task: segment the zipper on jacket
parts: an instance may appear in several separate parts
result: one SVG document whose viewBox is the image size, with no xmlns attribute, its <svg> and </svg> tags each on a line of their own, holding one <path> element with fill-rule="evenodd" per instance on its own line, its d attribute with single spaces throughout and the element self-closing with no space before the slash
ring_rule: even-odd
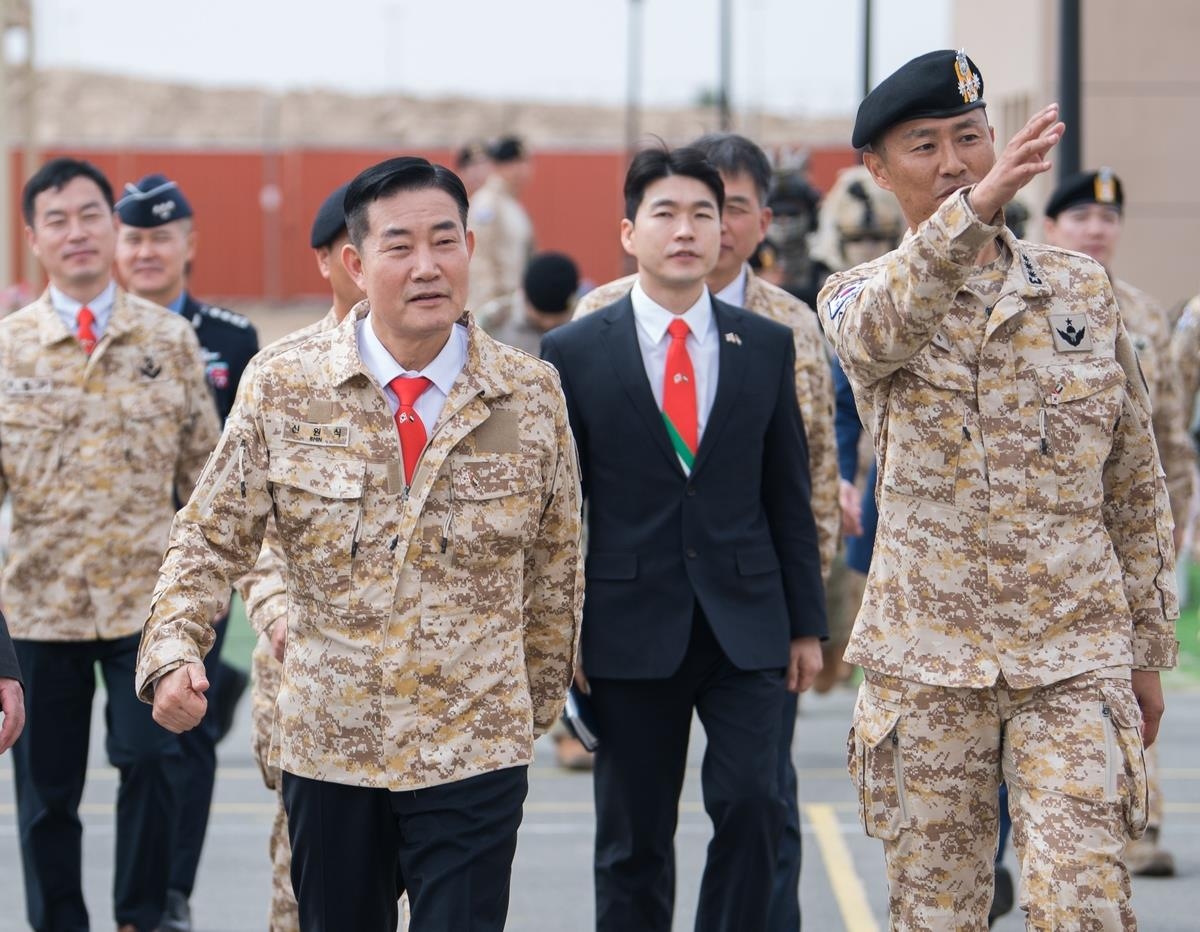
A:
<svg viewBox="0 0 1200 932">
<path fill-rule="evenodd" d="M 449 484 L 448 507 L 446 517 L 442 527 L 441 548 L 441 553 L 445 554 L 447 551 L 455 502 L 454 497 L 454 489 L 453 478 L 451 475 Z"/>
<path fill-rule="evenodd" d="M 237 461 L 239 472 L 239 485 L 241 497 L 245 500 L 247 493 L 247 489 L 244 464 L 244 445 L 239 444 Z"/>
<path fill-rule="evenodd" d="M 350 554 L 352 559 L 356 556 L 359 544 L 362 529 L 363 509 L 362 500 L 359 498 L 359 505 L 353 534 Z"/>
<path fill-rule="evenodd" d="M 1044 405 L 1039 410 L 1038 421 L 1040 441 L 1040 450 L 1043 455 L 1048 455 L 1050 451 L 1047 437 L 1046 426 L 1046 409 Z"/>
</svg>

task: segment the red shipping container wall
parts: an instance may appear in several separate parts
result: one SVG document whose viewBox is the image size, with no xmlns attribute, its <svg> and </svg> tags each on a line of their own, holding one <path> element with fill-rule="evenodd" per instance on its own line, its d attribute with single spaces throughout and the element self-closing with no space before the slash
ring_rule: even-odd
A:
<svg viewBox="0 0 1200 932">
<path fill-rule="evenodd" d="M 287 300 L 328 295 L 327 286 L 319 276 L 308 243 L 312 219 L 327 193 L 368 166 L 393 155 L 410 154 L 453 165 L 450 150 L 292 149 L 276 152 L 247 151 L 115 150 L 46 150 L 43 159 L 65 154 L 90 160 L 108 175 L 118 198 L 125 184 L 155 171 L 177 180 L 194 208 L 198 243 L 191 290 L 207 297 Z M 617 235 L 623 207 L 621 193 L 626 161 L 620 150 L 586 152 L 545 150 L 535 152 L 533 180 L 522 198 L 533 220 L 537 249 L 562 251 L 575 258 L 585 278 L 599 284 L 621 275 L 625 258 Z M 838 147 L 811 151 L 809 177 L 820 190 L 827 190 L 839 170 L 856 162 L 854 150 Z M 28 174 L 18 153 L 13 153 L 13 267 L 20 275 L 23 223 L 19 209 L 21 188 Z"/>
</svg>

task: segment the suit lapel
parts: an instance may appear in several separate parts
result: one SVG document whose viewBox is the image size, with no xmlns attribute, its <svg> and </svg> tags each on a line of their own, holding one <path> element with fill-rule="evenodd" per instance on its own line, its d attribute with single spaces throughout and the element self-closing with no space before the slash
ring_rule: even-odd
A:
<svg viewBox="0 0 1200 932">
<path fill-rule="evenodd" d="M 631 298 L 627 295 L 604 312 L 607 326 L 602 331 L 602 339 L 618 378 L 633 408 L 643 420 L 655 444 L 682 476 L 682 468 L 672 447 L 659 409 L 654 399 L 639 347 Z"/>
<path fill-rule="evenodd" d="M 712 303 L 714 322 L 718 332 L 719 348 L 717 389 L 712 409 L 708 417 L 692 471 L 693 476 L 702 468 L 713 446 L 717 443 L 724 426 L 733 415 L 735 406 L 745 375 L 749 348 L 744 346 L 737 325 L 737 310 L 714 299 Z"/>
</svg>

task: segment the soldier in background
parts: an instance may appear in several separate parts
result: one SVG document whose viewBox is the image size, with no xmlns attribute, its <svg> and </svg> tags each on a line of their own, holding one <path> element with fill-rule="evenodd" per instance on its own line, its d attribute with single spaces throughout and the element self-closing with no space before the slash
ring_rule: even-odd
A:
<svg viewBox="0 0 1200 932">
<path fill-rule="evenodd" d="M 469 197 L 473 197 L 490 176 L 492 169 L 491 158 L 486 145 L 482 141 L 473 140 L 460 148 L 456 154 L 455 165 L 456 171 L 463 183 Z"/>
<path fill-rule="evenodd" d="M 884 841 L 893 929 L 930 931 L 983 927 L 991 904 L 1000 781 L 1008 783 L 1028 927 L 1136 929 L 1122 849 L 1146 824 L 1143 742 L 1153 744 L 1164 707 L 1159 671 L 1174 666 L 1176 599 L 1170 511 L 1152 432 L 1149 397 L 1103 267 L 1075 253 L 1018 240 L 1004 227 L 1002 207 L 1031 180 L 1052 167 L 1046 156 L 1065 131 L 1054 105 L 1039 111 L 997 156 L 984 110 L 983 78 L 965 53 L 944 49 L 911 60 L 872 91 L 859 106 L 853 137 L 875 182 L 896 194 L 911 232 L 896 250 L 871 263 L 831 276 L 819 298 L 821 318 L 874 432 L 880 462 L 879 527 L 867 589 L 846 656 L 866 672 L 854 716 L 848 759 L 867 833 Z"/>
<path fill-rule="evenodd" d="M 138 695 L 154 704 L 156 718 L 176 732 L 197 726 L 204 716 L 201 656 L 212 644 L 211 614 L 224 588 L 257 560 L 269 516 L 274 516 L 286 566 L 287 641 L 272 760 L 279 765 L 292 845 L 292 879 L 305 932 L 391 932 L 399 921 L 398 896 L 407 890 L 417 928 L 501 930 L 507 913 L 509 882 L 534 740 L 558 718 L 571 679 L 581 601 L 579 481 L 563 394 L 553 368 L 492 340 L 465 313 L 470 246 L 465 189 L 451 171 L 418 158 L 395 158 L 361 172 L 347 190 L 344 205 L 350 240 L 342 259 L 367 298 L 341 323 L 256 366 L 195 494 L 176 521 L 138 656 Z"/>
<path fill-rule="evenodd" d="M 228 416 L 245 368 L 258 349 L 257 333 L 246 317 L 197 300 L 188 292 L 187 281 L 195 257 L 197 238 L 192 207 L 178 184 L 160 174 L 151 174 L 125 186 L 124 196 L 115 203 L 120 222 L 115 259 L 119 278 L 132 294 L 167 308 L 192 324 L 204 357 L 206 378 L 222 425 Z M 203 726 L 180 737 L 183 753 L 175 830 L 177 842 L 172 846 L 167 910 L 163 920 L 163 932 L 188 932 L 192 928 L 190 904 L 206 832 L 216 773 L 216 746 L 232 725 L 235 708 L 249 680 L 244 672 L 220 660 L 228 622 L 227 605 L 215 623 L 216 641 L 205 662 L 209 681 L 209 713 Z"/>
<path fill-rule="evenodd" d="M 852 388 L 836 360 L 832 362 L 836 402 L 836 429 L 843 547 L 833 565 L 827 590 L 830 637 L 822 646 L 824 664 L 813 689 L 822 694 L 851 678 L 854 668 L 842 659 L 861 600 L 873 550 L 877 515 L 875 498 L 876 462 L 856 409 Z M 841 171 L 820 205 L 817 230 L 809 237 L 809 254 L 812 266 L 812 301 L 831 273 L 842 271 L 885 254 L 899 243 L 905 226 L 896 197 L 876 185 L 865 167 L 855 166 Z"/>
<path fill-rule="evenodd" d="M 490 150 L 492 172 L 471 200 L 469 222 L 476 244 L 471 263 L 471 283 L 468 307 L 475 311 L 492 300 L 512 294 L 520 287 L 521 277 L 534 251 L 534 230 L 528 214 L 519 199 L 533 176 L 532 161 L 520 139 L 509 135 L 497 141 Z M 488 332 L 505 321 L 480 317 L 476 322 Z"/>
<path fill-rule="evenodd" d="M 1178 549 L 1186 528 L 1193 489 L 1194 452 L 1187 428 L 1187 415 L 1177 373 L 1169 364 L 1171 327 L 1167 312 L 1153 298 L 1112 274 L 1113 263 L 1122 228 L 1123 185 L 1109 167 L 1095 171 L 1080 172 L 1062 181 L 1048 199 L 1044 213 L 1044 236 L 1046 243 L 1089 255 L 1106 268 L 1125 327 L 1134 343 L 1150 395 L 1154 433 L 1166 479 L 1175 526 L 1175 544 Z M 1147 750 L 1147 767 L 1150 784 L 1150 816 L 1145 835 L 1129 843 L 1125 853 L 1126 866 L 1134 874 L 1150 876 L 1173 876 L 1175 858 L 1159 844 L 1163 810 L 1157 746 Z"/>
<path fill-rule="evenodd" d="M 784 290 L 769 284 L 752 272 L 748 261 L 765 237 L 773 219 L 770 207 L 772 171 L 765 153 L 752 141 L 737 134 L 709 134 L 692 143 L 717 170 L 726 189 L 718 261 L 705 280 L 709 292 L 718 299 L 781 323 L 793 330 L 796 392 L 807 440 L 811 489 L 811 506 L 817 526 L 822 578 L 827 580 L 836 550 L 842 518 L 838 502 L 837 453 L 834 431 L 833 392 L 829 360 L 813 310 Z M 796 773 L 791 753 L 797 707 L 797 694 L 788 692 L 781 706 L 782 726 L 779 753 L 779 785 L 787 814 L 766 928 L 774 930 L 794 930 L 800 923 L 798 895 L 801 843 Z M 600 287 L 580 299 L 576 319 L 614 302 L 630 292 L 637 278 L 635 274 Z"/>
<path fill-rule="evenodd" d="M 188 322 L 117 287 L 111 276 L 118 226 L 108 179 L 89 163 L 63 158 L 49 161 L 28 180 L 22 198 L 27 240 L 48 275 L 49 288 L 37 301 L 0 322 L 0 497 L 12 500 L 12 533 L 0 593 L 25 681 L 27 728 L 14 747 L 13 764 L 28 921 L 35 930 L 82 930 L 90 926 L 81 887 L 82 851 L 78 804 L 84 790 L 97 664 L 106 684 L 107 757 L 121 775 L 116 804 L 114 915 L 122 931 L 148 932 L 159 927 L 166 901 L 179 741 L 155 723 L 132 691 L 138 636 L 176 507 L 190 492 L 220 432 L 194 330 Z"/>
<path fill-rule="evenodd" d="M 821 193 L 808 181 L 806 160 L 785 156 L 782 163 L 775 171 L 767 205 L 771 212 L 768 234 L 778 250 L 786 276 L 780 287 L 799 298 L 811 307 L 817 290 L 810 286 L 813 270 L 808 248 L 809 237 L 818 222 L 818 205 Z"/>
<path fill-rule="evenodd" d="M 291 849 L 282 794 L 280 767 L 270 762 L 276 703 L 282 679 L 287 633 L 286 566 L 272 523 L 255 569 L 238 581 L 237 587 L 245 602 L 248 621 L 259 636 L 252 655 L 252 749 L 268 789 L 274 791 L 278 803 L 267 850 L 272 863 L 272 893 L 268 916 L 268 932 L 300 932 L 299 914 L 291 879 Z M 338 187 L 324 200 L 315 217 L 309 237 L 320 275 L 331 285 L 333 305 L 323 318 L 286 336 L 264 348 L 246 373 L 249 380 L 254 366 L 283 353 L 314 335 L 335 328 L 365 296 L 341 261 L 342 249 L 349 241 L 343 206 L 347 183 Z"/>
<path fill-rule="evenodd" d="M 525 270 L 521 286 L 516 292 L 491 302 L 480 310 L 481 317 L 505 321 L 493 330 L 492 337 L 539 357 L 541 340 L 545 333 L 569 321 L 574 310 L 579 286 L 579 271 L 573 260 L 562 253 L 546 252 L 532 257 Z"/>
</svg>

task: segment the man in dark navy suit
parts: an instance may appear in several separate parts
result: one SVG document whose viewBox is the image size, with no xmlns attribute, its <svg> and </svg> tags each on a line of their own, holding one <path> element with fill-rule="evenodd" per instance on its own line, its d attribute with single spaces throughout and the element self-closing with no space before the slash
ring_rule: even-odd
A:
<svg viewBox="0 0 1200 932">
<path fill-rule="evenodd" d="M 788 328 L 711 298 L 704 283 L 719 255 L 724 188 L 719 174 L 696 149 L 648 150 L 635 156 L 626 178 L 622 244 L 638 262 L 639 279 L 629 295 L 595 314 L 547 334 L 542 354 L 559 368 L 577 445 L 588 512 L 589 552 L 578 686 L 589 693 L 601 742 L 595 762 L 596 830 L 595 871 L 597 929 L 648 932 L 671 929 L 675 885 L 673 841 L 693 710 L 699 715 L 708 739 L 702 770 L 703 797 L 714 828 L 701 889 L 696 929 L 747 932 L 764 928 L 783 813 L 775 766 L 784 689 L 805 690 L 821 667 L 819 640 L 827 634 L 816 533 L 810 506 L 806 442 L 795 395 L 793 338 Z"/>
</svg>

